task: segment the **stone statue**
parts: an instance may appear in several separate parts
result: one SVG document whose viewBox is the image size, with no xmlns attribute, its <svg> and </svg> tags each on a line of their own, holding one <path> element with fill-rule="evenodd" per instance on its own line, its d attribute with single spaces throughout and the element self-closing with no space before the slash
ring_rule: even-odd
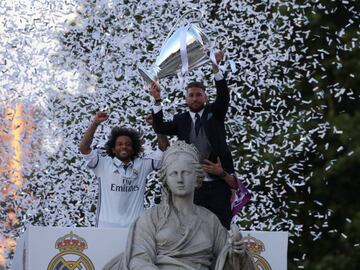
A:
<svg viewBox="0 0 360 270">
<path fill-rule="evenodd" d="M 208 210 L 193 203 L 194 189 L 200 185 L 204 177 L 204 173 L 199 163 L 198 152 L 194 146 L 178 141 L 167 149 L 163 157 L 163 166 L 160 172 L 160 179 L 163 184 L 163 195 L 161 204 L 147 210 L 132 224 L 130 228 L 125 252 L 116 257 L 105 266 L 103 270 L 173 270 L 177 269 L 188 270 L 255 270 L 253 260 L 244 243 L 238 229 L 235 224 L 228 233 L 214 214 Z"/>
</svg>

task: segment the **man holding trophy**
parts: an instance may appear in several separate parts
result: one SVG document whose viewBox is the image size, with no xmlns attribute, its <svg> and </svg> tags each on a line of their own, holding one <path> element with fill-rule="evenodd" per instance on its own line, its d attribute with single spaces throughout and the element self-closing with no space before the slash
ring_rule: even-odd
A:
<svg viewBox="0 0 360 270">
<path fill-rule="evenodd" d="M 225 228 L 229 229 L 232 217 L 230 200 L 231 194 L 230 188 L 237 189 L 236 178 L 231 174 L 234 174 L 234 167 L 232 157 L 226 142 L 226 135 L 224 123 L 225 117 L 229 106 L 230 96 L 228 87 L 224 76 L 218 66 L 212 63 L 212 68 L 214 75 L 217 94 L 215 102 L 207 104 L 208 99 L 204 85 L 200 82 L 192 82 L 187 85 L 186 90 L 186 101 L 188 108 L 187 112 L 174 115 L 173 120 L 168 122 L 163 121 L 163 113 L 161 103 L 161 93 L 159 85 L 155 82 L 152 82 L 150 92 L 155 101 L 153 112 L 153 127 L 156 133 L 167 135 L 177 135 L 178 139 L 195 145 L 200 153 L 202 166 L 207 175 L 201 187 L 195 191 L 194 202 L 209 209 L 218 217 Z M 216 62 L 218 63 L 223 59 L 224 55 L 223 51 L 218 51 L 215 55 Z"/>
</svg>

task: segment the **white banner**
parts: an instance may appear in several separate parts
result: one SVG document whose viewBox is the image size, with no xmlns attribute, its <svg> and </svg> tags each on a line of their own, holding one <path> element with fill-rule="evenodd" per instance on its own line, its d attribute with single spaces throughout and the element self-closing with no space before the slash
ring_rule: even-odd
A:
<svg viewBox="0 0 360 270">
<path fill-rule="evenodd" d="M 27 230 L 23 237 L 18 240 L 14 259 L 12 265 L 12 270 L 48 270 L 67 269 L 100 270 L 111 259 L 120 253 L 125 249 L 126 241 L 128 229 L 108 229 L 91 227 L 85 228 L 36 227 L 31 226 Z M 287 248 L 288 236 L 286 232 L 271 232 L 249 231 L 241 231 L 248 248 L 252 254 L 256 265 L 256 270 L 287 270 Z"/>
<path fill-rule="evenodd" d="M 82 269 L 87 270 L 102 269 L 105 264 L 125 249 L 128 229 L 109 229 L 90 227 L 63 228 L 55 227 L 34 227 L 29 227 L 17 246 L 14 260 L 12 266 L 12 270 L 41 270 L 74 269 Z"/>
<path fill-rule="evenodd" d="M 287 270 L 287 261 L 288 239 L 288 232 L 275 232 L 253 231 L 241 231 L 243 237 L 247 244 L 247 248 L 249 249 L 253 256 L 256 266 L 256 270 Z"/>
</svg>

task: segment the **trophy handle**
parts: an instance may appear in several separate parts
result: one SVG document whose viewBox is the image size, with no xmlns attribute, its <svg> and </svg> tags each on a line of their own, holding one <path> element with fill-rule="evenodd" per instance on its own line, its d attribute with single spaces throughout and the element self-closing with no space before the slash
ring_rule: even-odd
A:
<svg viewBox="0 0 360 270">
<path fill-rule="evenodd" d="M 175 27 L 179 24 L 181 20 L 187 16 L 189 14 L 193 13 L 197 13 L 201 15 L 199 19 L 191 21 L 191 23 L 201 23 L 202 19 L 204 15 L 200 10 L 194 9 L 195 10 L 191 10 L 182 15 L 176 22 L 174 26 L 171 29 L 168 35 L 169 38 L 174 31 Z"/>
</svg>

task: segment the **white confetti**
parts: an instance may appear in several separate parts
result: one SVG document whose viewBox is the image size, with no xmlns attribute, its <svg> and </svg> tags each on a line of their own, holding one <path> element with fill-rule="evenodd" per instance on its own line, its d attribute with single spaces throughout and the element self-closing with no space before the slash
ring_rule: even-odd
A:
<svg viewBox="0 0 360 270">
<path fill-rule="evenodd" d="M 342 130 L 332 126 L 323 118 L 324 105 L 317 105 L 317 99 L 322 101 L 328 92 L 339 102 L 343 98 L 354 98 L 355 93 L 337 82 L 324 88 L 322 82 L 327 79 L 326 69 L 322 62 L 333 52 L 326 47 L 311 54 L 303 42 L 310 38 L 319 38 L 309 31 L 295 30 L 294 26 L 309 25 L 309 20 L 303 11 L 309 7 L 315 16 L 321 9 L 327 14 L 333 14 L 337 9 L 327 10 L 325 6 L 298 5 L 295 1 L 271 1 L 255 4 L 244 1 L 220 1 L 217 7 L 214 1 L 161 1 L 154 0 L 98 1 L 93 5 L 90 1 L 64 0 L 19 1 L 1 1 L 0 11 L 6 15 L 0 18 L 0 64 L 1 84 L 0 93 L 1 131 L 22 145 L 25 158 L 21 160 L 21 172 L 32 178 L 22 186 L 7 176 L 1 184 L 2 191 L 16 191 L 16 201 L 12 196 L 0 195 L 4 205 L 0 223 L 3 229 L 0 243 L 22 232 L 26 224 L 53 226 L 94 226 L 98 187 L 93 175 L 86 170 L 78 151 L 79 140 L 95 111 L 102 108 L 110 112 L 109 121 L 97 131 L 94 145 L 102 148 L 112 125 L 127 125 L 143 131 L 147 139 L 144 147 L 148 150 L 152 148 L 155 138 L 152 128 L 144 123 L 143 117 L 152 108 L 151 100 L 137 70 L 140 65 L 150 66 L 155 60 L 166 36 L 175 22 L 184 12 L 184 8 L 193 9 L 198 8 L 204 12 L 201 28 L 215 41 L 217 36 L 225 36 L 230 40 L 225 57 L 233 61 L 238 70 L 228 74 L 232 95 L 226 126 L 233 155 L 241 157 L 234 161 L 241 177 L 254 194 L 253 201 L 243 211 L 238 223 L 252 224 L 245 229 L 288 230 L 291 235 L 290 243 L 295 243 L 304 231 L 296 207 L 288 207 L 288 199 L 301 192 L 311 195 L 312 166 L 305 157 L 313 155 L 323 158 L 332 146 L 328 143 L 320 150 L 317 141 L 326 139 L 328 134 L 343 134 Z M 183 92 L 176 77 L 162 80 L 165 116 L 168 120 L 176 112 L 186 108 Z M 350 17 L 344 28 L 337 29 L 335 37 L 329 33 L 329 26 L 321 26 L 321 31 L 328 33 L 325 40 L 328 44 L 337 46 L 336 61 L 330 64 L 334 69 L 343 70 L 341 52 L 359 48 L 359 40 L 352 40 L 344 45 L 342 40 L 355 22 Z M 311 210 L 309 214 L 313 219 L 322 220 L 322 226 L 313 226 L 311 234 L 314 240 L 321 238 L 324 233 L 339 233 L 336 229 L 330 228 L 326 221 L 331 213 L 321 201 L 314 200 L 317 212 Z M 205 80 L 211 101 L 215 96 L 209 68 L 205 66 L 192 72 L 189 79 Z M 155 177 L 151 174 L 145 200 L 146 207 L 153 205 L 159 192 Z M 314 92 L 315 99 L 308 99 L 296 85 L 300 80 L 309 82 Z M 16 151 L 10 141 L 0 141 L 1 149 L 6 148 L 5 161 L 14 156 Z M 302 207 L 306 202 L 292 200 L 290 204 Z M 293 18 L 280 12 L 284 8 L 297 17 Z M 324 170 L 329 171 L 336 162 L 332 160 Z M 13 129 L 14 117 L 21 123 Z M 314 124 L 312 131 L 305 128 L 308 123 Z M 321 76 L 313 76 L 315 70 L 322 71 Z M 19 222 L 19 226 L 9 226 L 11 222 Z M 344 150 L 344 146 L 338 146 L 337 153 Z M 358 76 L 349 74 L 348 81 Z M 4 250 L 4 256 L 10 254 L 11 250 Z M 19 169 L 13 168 L 12 173 L 19 173 Z M 354 155 L 353 150 L 346 155 Z"/>
</svg>

